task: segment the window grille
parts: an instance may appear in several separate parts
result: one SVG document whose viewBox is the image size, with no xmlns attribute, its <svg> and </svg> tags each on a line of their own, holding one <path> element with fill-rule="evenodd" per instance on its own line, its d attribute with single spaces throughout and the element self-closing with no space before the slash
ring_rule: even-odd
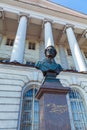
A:
<svg viewBox="0 0 87 130">
<path fill-rule="evenodd" d="M 73 118 L 75 129 L 76 130 L 87 130 L 87 114 L 85 109 L 83 100 L 81 96 L 78 91 L 74 89 L 75 90 L 71 90 L 69 94 L 71 107 L 72 111 Z"/>
<path fill-rule="evenodd" d="M 23 99 L 23 106 L 22 115 L 22 119 L 21 130 L 39 130 L 39 105 L 38 101 L 35 97 L 37 90 L 35 89 L 31 89 L 25 93 Z"/>
<path fill-rule="evenodd" d="M 14 40 L 12 39 L 7 39 L 6 45 L 11 46 L 13 46 Z"/>
</svg>

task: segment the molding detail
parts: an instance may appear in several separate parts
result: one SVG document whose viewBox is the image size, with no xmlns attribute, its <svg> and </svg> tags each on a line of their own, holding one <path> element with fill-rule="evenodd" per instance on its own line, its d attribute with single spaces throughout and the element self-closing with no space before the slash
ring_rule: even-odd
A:
<svg viewBox="0 0 87 130">
<path fill-rule="evenodd" d="M 87 88 L 87 81 L 82 81 L 81 80 L 80 85 L 83 90 L 86 86 Z"/>
<path fill-rule="evenodd" d="M 31 15 L 23 12 L 20 12 L 18 15 L 18 22 L 19 22 L 21 17 L 24 16 L 28 19 L 26 20 L 29 20 L 30 16 Z"/>
<path fill-rule="evenodd" d="M 52 19 L 44 18 L 43 22 L 44 24 L 48 22 L 51 22 L 49 23 L 53 24 L 53 20 Z"/>
<path fill-rule="evenodd" d="M 87 29 L 85 29 L 82 34 L 83 35 L 81 36 L 86 38 L 86 36 L 85 36 L 87 32 Z"/>
<path fill-rule="evenodd" d="M 60 81 L 64 88 L 65 87 L 71 87 L 69 85 L 70 83 L 66 80 L 68 79 L 60 79 Z"/>
<path fill-rule="evenodd" d="M 64 26 L 63 33 L 67 32 L 66 31 L 66 28 L 67 30 L 70 26 L 74 31 L 74 28 L 75 26 L 71 24 L 67 24 Z"/>
<path fill-rule="evenodd" d="M 72 76 L 71 81 L 72 79 L 72 84 L 77 85 L 78 84 L 76 76 Z"/>
</svg>

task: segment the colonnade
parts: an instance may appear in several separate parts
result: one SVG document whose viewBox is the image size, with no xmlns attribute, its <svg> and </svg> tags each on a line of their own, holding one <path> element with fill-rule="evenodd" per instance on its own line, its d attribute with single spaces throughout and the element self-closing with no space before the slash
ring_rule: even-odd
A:
<svg viewBox="0 0 87 130">
<path fill-rule="evenodd" d="M 13 48 L 11 56 L 10 62 L 14 62 L 23 63 L 24 52 L 25 46 L 26 35 L 27 27 L 28 20 L 27 16 L 21 16 L 20 19 L 16 35 Z M 73 28 L 73 27 L 69 25 L 67 26 L 66 26 L 65 30 L 68 41 L 72 55 L 76 69 L 78 72 L 82 72 L 83 70 L 83 72 L 87 71 L 87 67 L 83 57 L 77 41 L 74 33 Z M 52 25 L 50 21 L 45 21 L 44 24 L 44 34 L 45 44 L 45 48 L 47 48 L 49 46 L 54 46 L 54 43 L 52 31 Z M 63 63 L 64 60 L 65 64 L 65 68 L 68 69 L 68 65 L 64 50 L 63 46 L 61 45 L 59 45 L 59 48 L 60 58 Z M 85 37 L 87 38 L 87 33 L 85 33 Z"/>
</svg>

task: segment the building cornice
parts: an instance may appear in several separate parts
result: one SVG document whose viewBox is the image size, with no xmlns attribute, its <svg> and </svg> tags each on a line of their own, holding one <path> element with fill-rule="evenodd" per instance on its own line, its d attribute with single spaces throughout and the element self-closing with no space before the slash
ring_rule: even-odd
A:
<svg viewBox="0 0 87 130">
<path fill-rule="evenodd" d="M 26 0 L 14 0 L 16 1 L 25 3 L 34 5 L 38 6 L 47 7 L 49 9 L 53 9 L 51 10 L 57 11 L 68 14 L 78 17 L 80 17 L 83 18 L 81 17 L 87 18 L 87 16 L 86 15 L 81 13 L 68 8 L 55 3 L 48 0 L 28 0 L 30 1 Z"/>
<path fill-rule="evenodd" d="M 49 16 L 51 14 L 52 16 L 52 12 L 55 13 L 55 17 L 57 14 L 57 17 L 59 13 L 60 14 L 59 17 L 64 17 L 65 14 L 66 16 L 65 15 L 65 19 L 67 17 L 68 18 L 72 18 L 73 19 L 72 17 L 74 17 L 76 21 L 77 18 L 77 20 L 82 19 L 80 20 L 84 19 L 82 20 L 87 20 L 87 16 L 83 14 L 77 12 L 64 7 L 56 4 L 51 3 L 53 2 L 38 0 L 28 0 L 30 1 L 26 0 L 7 0 L 9 1 L 4 0 L 0 0 L 1 3 L 10 4 L 8 5 L 16 6 L 18 9 L 18 7 L 25 8 L 26 6 L 26 9 L 32 9 L 30 10 L 35 11 L 43 13 L 47 13 Z M 68 14 L 69 16 L 71 17 L 68 17 Z"/>
<path fill-rule="evenodd" d="M 55 12 L 52 11 L 52 12 L 45 9 L 36 7 L 36 9 L 34 6 L 34 8 L 30 5 L 26 5 L 26 9 L 25 6 L 22 4 L 17 4 L 17 1 L 15 5 L 15 1 L 14 3 L 13 1 L 14 4 L 10 5 L 12 4 L 1 3 L 0 6 L 1 8 L 2 6 L 3 10 L 8 12 L 9 14 L 9 12 L 17 15 L 21 12 L 23 12 L 29 14 L 31 18 L 32 17 L 33 19 L 33 17 L 37 19 L 44 20 L 44 18 L 49 19 L 55 20 L 54 21 L 54 23 L 57 24 L 57 23 L 62 25 L 65 26 L 67 24 L 72 24 L 76 27 L 74 28 L 78 28 L 84 30 L 87 28 L 87 19 L 83 20 L 85 19 L 78 19 L 78 21 L 77 21 L 73 18 L 69 20 L 69 19 L 66 18 L 68 17 L 72 18 L 71 17 L 70 15 L 66 17 L 64 16 L 63 18 L 62 14 Z M 49 14 L 46 13 L 50 12 L 49 13 Z M 2 0 L 4 1 L 6 0 Z M 11 1 L 13 0 L 9 0 Z M 9 3 L 8 1 L 7 3 Z"/>
</svg>

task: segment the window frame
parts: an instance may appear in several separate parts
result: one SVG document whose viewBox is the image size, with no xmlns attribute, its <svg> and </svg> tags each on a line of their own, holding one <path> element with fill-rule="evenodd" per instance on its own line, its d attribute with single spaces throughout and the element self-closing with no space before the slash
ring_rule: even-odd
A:
<svg viewBox="0 0 87 130">
<path fill-rule="evenodd" d="M 31 50 L 36 50 L 36 43 L 34 42 L 28 42 L 28 49 Z"/>
<path fill-rule="evenodd" d="M 87 129 L 87 112 L 85 106 L 84 100 L 81 95 L 79 91 L 76 90 L 78 89 L 70 89 L 72 90 L 69 92 L 69 98 L 71 109 L 73 120 L 74 125 L 75 129 L 76 130 L 83 130 Z M 73 93 L 72 97 L 70 97 L 71 96 L 70 93 L 71 92 Z M 84 111 L 82 110 L 84 107 Z M 75 97 L 76 96 L 78 97 Z M 82 117 L 84 118 L 81 118 Z"/>
<path fill-rule="evenodd" d="M 67 52 L 68 56 L 72 56 L 71 50 L 69 49 L 67 49 Z"/>
<path fill-rule="evenodd" d="M 85 50 L 84 53 L 86 59 L 87 57 L 87 52 Z"/>
<path fill-rule="evenodd" d="M 14 42 L 14 39 L 8 38 L 7 37 L 6 44 L 4 45 L 9 46 L 13 46 Z"/>
<path fill-rule="evenodd" d="M 39 128 L 39 122 L 38 123 L 34 123 L 35 114 L 36 113 L 34 109 L 35 109 L 34 106 L 36 102 L 38 102 L 38 100 L 35 98 L 35 92 L 36 92 L 36 90 L 38 90 L 37 88 L 31 88 L 24 93 L 23 95 L 23 102 L 22 102 L 22 121 L 21 121 L 21 130 L 27 130 L 26 126 L 30 126 L 31 127 L 31 130 L 34 130 L 34 126 L 37 126 L 38 125 Z M 23 121 L 23 116 L 25 113 L 31 113 L 32 117 L 30 117 L 31 118 L 31 121 L 29 123 L 28 122 L 26 123 L 26 120 L 25 123 L 26 123 L 26 125 L 23 125 L 23 122 L 22 122 Z M 31 110 L 28 110 L 28 111 L 24 111 L 24 103 L 25 103 L 24 100 L 27 100 L 27 101 L 29 100 L 32 101 L 32 107 L 31 107 Z M 31 97 L 26 97 L 24 96 L 27 92 L 29 92 L 30 90 L 33 90 L 33 95 Z M 25 129 L 22 129 L 22 127 L 24 127 L 25 126 Z M 37 113 L 39 114 L 39 109 Z M 38 117 L 38 118 L 40 118 Z M 25 98 L 25 99 L 24 99 Z M 39 106 L 38 106 L 39 107 Z M 28 129 L 29 129 L 29 128 Z"/>
</svg>

